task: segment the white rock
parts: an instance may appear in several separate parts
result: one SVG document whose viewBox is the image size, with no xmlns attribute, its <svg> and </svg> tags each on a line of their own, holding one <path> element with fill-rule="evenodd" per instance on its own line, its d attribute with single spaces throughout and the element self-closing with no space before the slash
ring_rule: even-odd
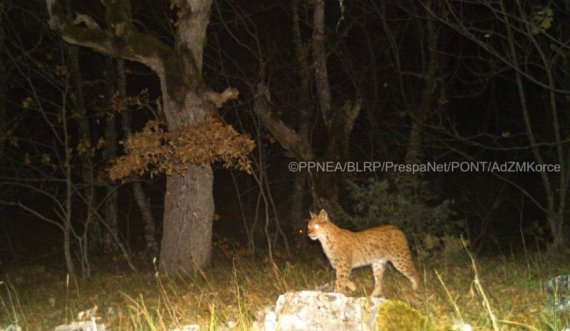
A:
<svg viewBox="0 0 570 331">
<path fill-rule="evenodd" d="M 544 282 L 543 286 L 548 292 L 555 293 L 566 292 L 570 291 L 570 274 L 566 274 L 564 275 L 560 275 L 552 278 Z"/>
<path fill-rule="evenodd" d="M 6 327 L 7 328 L 1 328 L 0 326 L 0 330 L 5 331 L 22 331 L 22 328 L 20 326 L 12 324 L 11 324 Z"/>
<path fill-rule="evenodd" d="M 70 324 L 57 326 L 54 331 L 106 331 L 108 330 L 104 324 L 98 324 L 94 321 L 77 321 L 79 322 L 74 322 Z"/>
<path fill-rule="evenodd" d="M 200 331 L 200 325 L 198 324 L 188 324 L 190 325 L 186 325 L 181 328 L 176 328 L 172 330 L 174 331 Z"/>
<path fill-rule="evenodd" d="M 473 326 L 469 324 L 459 320 L 455 320 L 451 330 L 456 331 L 473 331 Z"/>
<path fill-rule="evenodd" d="M 303 291 L 299 292 L 289 292 L 279 296 L 274 310 L 266 310 L 261 320 L 253 327 L 258 330 L 269 331 L 278 330 L 282 331 L 327 330 L 349 331 L 356 330 L 376 330 L 378 309 L 385 300 L 381 298 L 359 297 L 348 297 L 342 294 L 334 293 L 327 293 L 316 291 Z"/>
</svg>

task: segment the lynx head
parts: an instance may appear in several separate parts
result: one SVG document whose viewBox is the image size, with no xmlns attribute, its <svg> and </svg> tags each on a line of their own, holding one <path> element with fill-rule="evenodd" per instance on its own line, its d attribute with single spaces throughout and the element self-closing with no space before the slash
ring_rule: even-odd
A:
<svg viewBox="0 0 570 331">
<path fill-rule="evenodd" d="M 317 214 L 310 212 L 311 219 L 309 220 L 308 229 L 308 236 L 313 240 L 317 240 L 319 237 L 319 233 L 323 233 L 322 232 L 326 226 L 327 227 L 330 223 L 330 221 L 327 212 L 323 209 Z"/>
</svg>

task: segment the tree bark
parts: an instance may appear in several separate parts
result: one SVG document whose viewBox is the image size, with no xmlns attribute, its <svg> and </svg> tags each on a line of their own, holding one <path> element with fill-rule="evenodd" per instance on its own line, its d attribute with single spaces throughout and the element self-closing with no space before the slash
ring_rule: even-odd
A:
<svg viewBox="0 0 570 331">
<path fill-rule="evenodd" d="M 164 230 L 161 247 L 160 269 L 168 271 L 189 272 L 209 266 L 211 257 L 210 250 L 211 244 L 212 222 L 214 211 L 214 199 L 211 193 L 213 189 L 213 171 L 209 165 L 205 166 L 191 165 L 184 176 L 168 176 L 167 180 L 164 210 Z M 204 192 L 211 192 L 205 195 Z"/>
<path fill-rule="evenodd" d="M 332 118 L 331 95 L 330 87 L 328 79 L 327 58 L 325 43 L 325 0 L 313 0 L 313 22 L 312 45 L 313 64 L 314 70 L 315 80 L 321 113 L 326 125 L 330 126 Z"/>
</svg>

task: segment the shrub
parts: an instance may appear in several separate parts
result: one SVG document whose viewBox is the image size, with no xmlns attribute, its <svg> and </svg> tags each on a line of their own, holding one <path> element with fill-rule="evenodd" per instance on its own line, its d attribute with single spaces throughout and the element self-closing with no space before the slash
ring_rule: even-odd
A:
<svg viewBox="0 0 570 331">
<path fill-rule="evenodd" d="M 351 216 L 347 216 L 342 220 L 340 225 L 359 230 L 386 224 L 390 224 L 400 227 L 411 238 L 416 238 L 427 250 L 441 249 L 449 237 L 458 237 L 463 228 L 462 222 L 454 219 L 455 214 L 452 208 L 453 201 L 449 199 L 441 199 L 427 180 L 418 178 L 397 177 L 383 180 L 369 179 L 363 182 L 357 182 L 351 179 L 347 183 L 347 187 Z M 428 247 L 430 242 L 432 247 Z"/>
<path fill-rule="evenodd" d="M 378 313 L 378 329 L 388 331 L 406 331 L 429 330 L 434 330 L 434 328 L 427 318 L 416 309 L 405 303 L 400 301 L 388 301 L 382 305 Z"/>
</svg>

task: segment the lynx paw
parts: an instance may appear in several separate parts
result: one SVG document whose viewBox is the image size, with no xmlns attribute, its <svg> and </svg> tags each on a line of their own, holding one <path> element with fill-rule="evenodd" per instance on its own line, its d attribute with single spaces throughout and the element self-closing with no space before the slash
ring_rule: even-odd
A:
<svg viewBox="0 0 570 331">
<path fill-rule="evenodd" d="M 382 289 L 380 288 L 375 288 L 373 291 L 371 296 L 376 297 L 381 297 L 382 295 Z"/>
<path fill-rule="evenodd" d="M 345 293 L 344 290 L 347 289 L 351 291 L 352 292 L 356 290 L 356 285 L 351 281 L 347 281 L 343 283 L 337 282 L 335 285 L 335 292 L 340 293 Z"/>
</svg>

